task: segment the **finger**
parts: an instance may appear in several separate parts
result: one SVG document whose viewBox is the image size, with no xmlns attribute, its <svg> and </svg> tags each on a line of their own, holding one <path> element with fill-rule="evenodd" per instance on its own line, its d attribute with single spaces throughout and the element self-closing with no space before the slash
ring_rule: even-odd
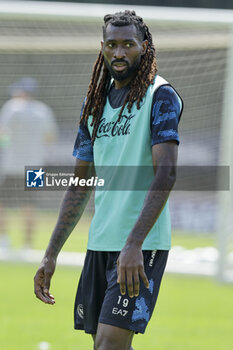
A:
<svg viewBox="0 0 233 350">
<path fill-rule="evenodd" d="M 55 300 L 54 296 L 53 295 L 49 293 L 49 295 L 50 299 Z"/>
<path fill-rule="evenodd" d="M 141 269 L 140 267 L 139 273 L 141 278 L 143 282 L 147 289 L 148 287 L 149 289 L 149 282 L 146 275 L 143 266 Z"/>
<path fill-rule="evenodd" d="M 54 304 L 55 302 L 54 298 L 49 292 L 48 287 L 46 291 L 46 289 L 44 281 L 44 273 L 41 271 L 39 269 L 34 278 L 34 292 L 37 298 L 46 303 L 50 304 Z M 47 284 L 48 286 L 48 282 L 47 280 Z"/>
<path fill-rule="evenodd" d="M 40 292 L 42 292 L 43 280 L 43 273 L 39 271 L 38 271 L 35 276 L 34 279 L 34 292 L 36 295 Z"/>
<path fill-rule="evenodd" d="M 43 288 L 43 294 L 45 298 L 47 298 L 48 301 L 49 299 L 49 303 L 53 303 L 51 304 L 55 303 L 55 301 L 54 296 L 50 293 L 48 288 L 45 286 Z"/>
<path fill-rule="evenodd" d="M 122 295 L 125 295 L 126 291 L 125 280 L 125 269 L 121 268 L 119 268 L 119 270 L 118 281 L 117 281 L 120 285 L 120 291 Z"/>
<path fill-rule="evenodd" d="M 43 295 L 46 300 L 48 304 L 54 304 L 55 302 L 55 301 L 54 297 L 50 294 L 46 295 L 43 293 Z"/>
<path fill-rule="evenodd" d="M 35 293 L 36 297 L 43 302 L 47 304 L 54 304 L 55 302 L 55 300 L 50 298 L 49 296 L 44 295 L 43 291 L 41 290 L 36 290 Z"/>
<path fill-rule="evenodd" d="M 49 273 L 45 273 L 44 282 L 43 288 L 43 292 L 45 295 L 49 295 L 49 292 L 51 280 L 51 275 Z"/>
<path fill-rule="evenodd" d="M 119 258 L 117 261 L 117 283 L 120 283 L 120 267 Z"/>
<path fill-rule="evenodd" d="M 139 295 L 140 283 L 138 271 L 136 271 L 138 270 L 134 271 L 133 277 L 134 283 L 134 295 L 137 296 Z"/>
<path fill-rule="evenodd" d="M 53 295 L 51 294 L 50 293 L 48 290 L 43 290 L 43 293 L 44 297 L 45 297 L 51 301 L 51 302 L 55 302 L 55 299 Z"/>
<path fill-rule="evenodd" d="M 127 273 L 126 271 L 127 277 L 127 285 L 128 293 L 131 298 L 134 297 L 134 291 L 133 284 L 132 271 L 131 269 L 127 269 Z"/>
</svg>

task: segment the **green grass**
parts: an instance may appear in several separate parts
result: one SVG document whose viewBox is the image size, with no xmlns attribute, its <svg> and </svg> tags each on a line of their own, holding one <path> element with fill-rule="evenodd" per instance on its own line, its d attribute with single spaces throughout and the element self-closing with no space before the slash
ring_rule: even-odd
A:
<svg viewBox="0 0 233 350">
<path fill-rule="evenodd" d="M 52 212 L 39 212 L 38 210 L 36 218 L 35 232 L 33 242 L 33 248 L 44 250 L 46 247 L 55 224 L 58 213 Z M 172 246 L 178 245 L 190 249 L 197 247 L 214 246 L 215 242 L 214 235 L 210 233 L 206 234 L 199 233 L 191 234 L 190 232 L 174 231 L 172 235 Z M 80 221 L 70 236 L 63 249 L 70 251 L 77 251 L 84 252 L 86 249 L 88 232 L 91 218 L 85 215 Z M 23 221 L 21 213 L 16 211 L 9 211 L 8 215 L 9 231 L 12 243 L 14 248 L 20 248 L 23 244 Z"/>
<path fill-rule="evenodd" d="M 215 246 L 216 244 L 216 240 L 214 234 L 210 233 L 193 233 L 181 231 L 176 231 L 172 232 L 172 246 L 182 246 L 188 249 L 191 249 L 199 247 Z"/>
<path fill-rule="evenodd" d="M 0 350 L 38 350 L 38 344 L 44 340 L 51 345 L 49 350 L 85 350 L 92 349 L 92 342 L 91 337 L 80 331 L 73 331 L 73 303 L 80 272 L 80 270 L 58 267 L 52 283 L 51 290 L 56 298 L 56 304 L 52 306 L 45 305 L 36 299 L 33 293 L 33 276 L 38 266 L 7 264 L 0 264 L 0 273 L 1 279 L 0 296 L 1 300 L 0 307 Z M 165 275 L 155 312 L 144 336 L 140 335 L 135 336 L 134 345 L 135 350 L 145 349 L 168 350 L 228 350 L 233 349 L 233 339 L 231 330 L 233 319 L 232 286 L 219 285 L 208 279 L 181 277 Z M 45 250 L 56 221 L 57 213 L 51 212 L 38 212 L 33 243 L 33 248 Z M 215 244 L 213 234 L 192 234 L 184 232 L 173 232 L 172 244 L 181 246 L 191 249 L 197 247 L 211 246 Z M 85 251 L 86 247 L 90 218 L 84 216 L 75 229 L 63 249 L 69 251 Z M 23 224 L 21 212 L 9 211 L 8 216 L 10 238 L 14 248 L 20 248 L 23 244 Z"/>
<path fill-rule="evenodd" d="M 134 350 L 148 349 L 165 350 L 233 350 L 232 326 L 233 322 L 233 286 L 225 285 L 219 285 L 209 279 L 200 278 L 182 277 L 171 275 L 165 275 L 155 311 L 145 334 L 135 336 L 134 343 Z M 92 341 L 90 336 L 81 331 L 73 331 L 73 303 L 80 271 L 73 268 L 58 267 L 52 282 L 51 290 L 57 300 L 54 306 L 46 305 L 36 299 L 33 293 L 33 276 L 38 266 L 15 264 L 1 264 L 0 266 L 1 285 L 0 292 L 0 350 L 38 350 L 38 342 L 47 341 L 51 345 L 50 350 L 87 350 L 92 349 Z"/>
</svg>

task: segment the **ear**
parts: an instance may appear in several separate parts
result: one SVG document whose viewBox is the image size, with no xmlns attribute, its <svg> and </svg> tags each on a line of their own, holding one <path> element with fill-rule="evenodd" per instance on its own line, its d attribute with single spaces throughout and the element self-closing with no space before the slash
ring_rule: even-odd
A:
<svg viewBox="0 0 233 350">
<path fill-rule="evenodd" d="M 146 52 L 146 51 L 148 44 L 148 40 L 144 40 L 142 43 L 142 54 L 143 56 Z"/>
<path fill-rule="evenodd" d="M 101 50 L 103 54 L 103 47 L 104 43 L 102 39 L 101 42 Z"/>
</svg>

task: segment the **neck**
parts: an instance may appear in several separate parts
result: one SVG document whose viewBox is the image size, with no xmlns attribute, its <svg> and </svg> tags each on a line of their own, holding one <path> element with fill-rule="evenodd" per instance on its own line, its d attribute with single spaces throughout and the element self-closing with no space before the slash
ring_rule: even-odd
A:
<svg viewBox="0 0 233 350">
<path fill-rule="evenodd" d="M 129 85 L 129 84 L 132 79 L 132 77 L 130 77 L 126 79 L 121 81 L 114 80 L 115 89 L 119 89 L 124 87 L 128 85 Z"/>
</svg>

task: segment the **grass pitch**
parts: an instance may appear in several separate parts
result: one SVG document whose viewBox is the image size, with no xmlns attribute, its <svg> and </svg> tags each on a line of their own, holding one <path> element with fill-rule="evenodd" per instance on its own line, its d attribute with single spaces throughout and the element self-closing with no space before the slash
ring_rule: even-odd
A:
<svg viewBox="0 0 233 350">
<path fill-rule="evenodd" d="M 7 264 L 1 263 L 0 268 L 1 283 L 0 294 L 0 350 L 87 350 L 92 349 L 92 341 L 90 336 L 81 331 L 73 331 L 73 306 L 77 283 L 80 274 L 80 270 L 58 266 L 52 282 L 51 291 L 56 299 L 56 304 L 52 306 L 44 304 L 35 298 L 33 291 L 33 276 L 38 266 L 15 264 Z M 229 285 L 219 285 L 209 279 L 185 277 L 170 275 L 165 275 L 155 310 L 145 335 L 136 335 L 133 344 L 135 350 L 147 349 L 166 350 L 233 350 L 232 326 L 233 322 L 233 287 Z M 49 343 L 47 349 L 44 342 Z"/>
<path fill-rule="evenodd" d="M 33 278 L 38 266 L 0 263 L 1 284 L 0 291 L 0 350 L 88 350 L 93 348 L 92 340 L 90 336 L 81 331 L 74 331 L 73 326 L 73 306 L 76 289 L 80 273 L 79 269 L 58 266 L 52 281 L 51 291 L 57 300 L 54 306 L 46 305 L 35 298 L 33 291 Z M 210 279 L 175 276 L 165 274 L 155 310 L 145 335 L 135 335 L 133 345 L 135 350 L 172 350 L 233 350 L 232 326 L 233 322 L 233 285 L 219 285 Z M 32 248 L 45 250 L 57 218 L 57 213 L 37 212 L 37 223 Z M 67 251 L 86 251 L 87 235 L 90 223 L 90 219 L 84 215 L 65 245 L 63 249 Z M 197 247 L 214 246 L 214 235 L 190 235 L 177 231 L 173 235 L 173 245 L 181 245 L 189 249 Z M 8 216 L 10 238 L 13 248 L 19 248 L 23 246 L 23 226 L 21 213 L 16 211 L 9 211 Z"/>
</svg>

